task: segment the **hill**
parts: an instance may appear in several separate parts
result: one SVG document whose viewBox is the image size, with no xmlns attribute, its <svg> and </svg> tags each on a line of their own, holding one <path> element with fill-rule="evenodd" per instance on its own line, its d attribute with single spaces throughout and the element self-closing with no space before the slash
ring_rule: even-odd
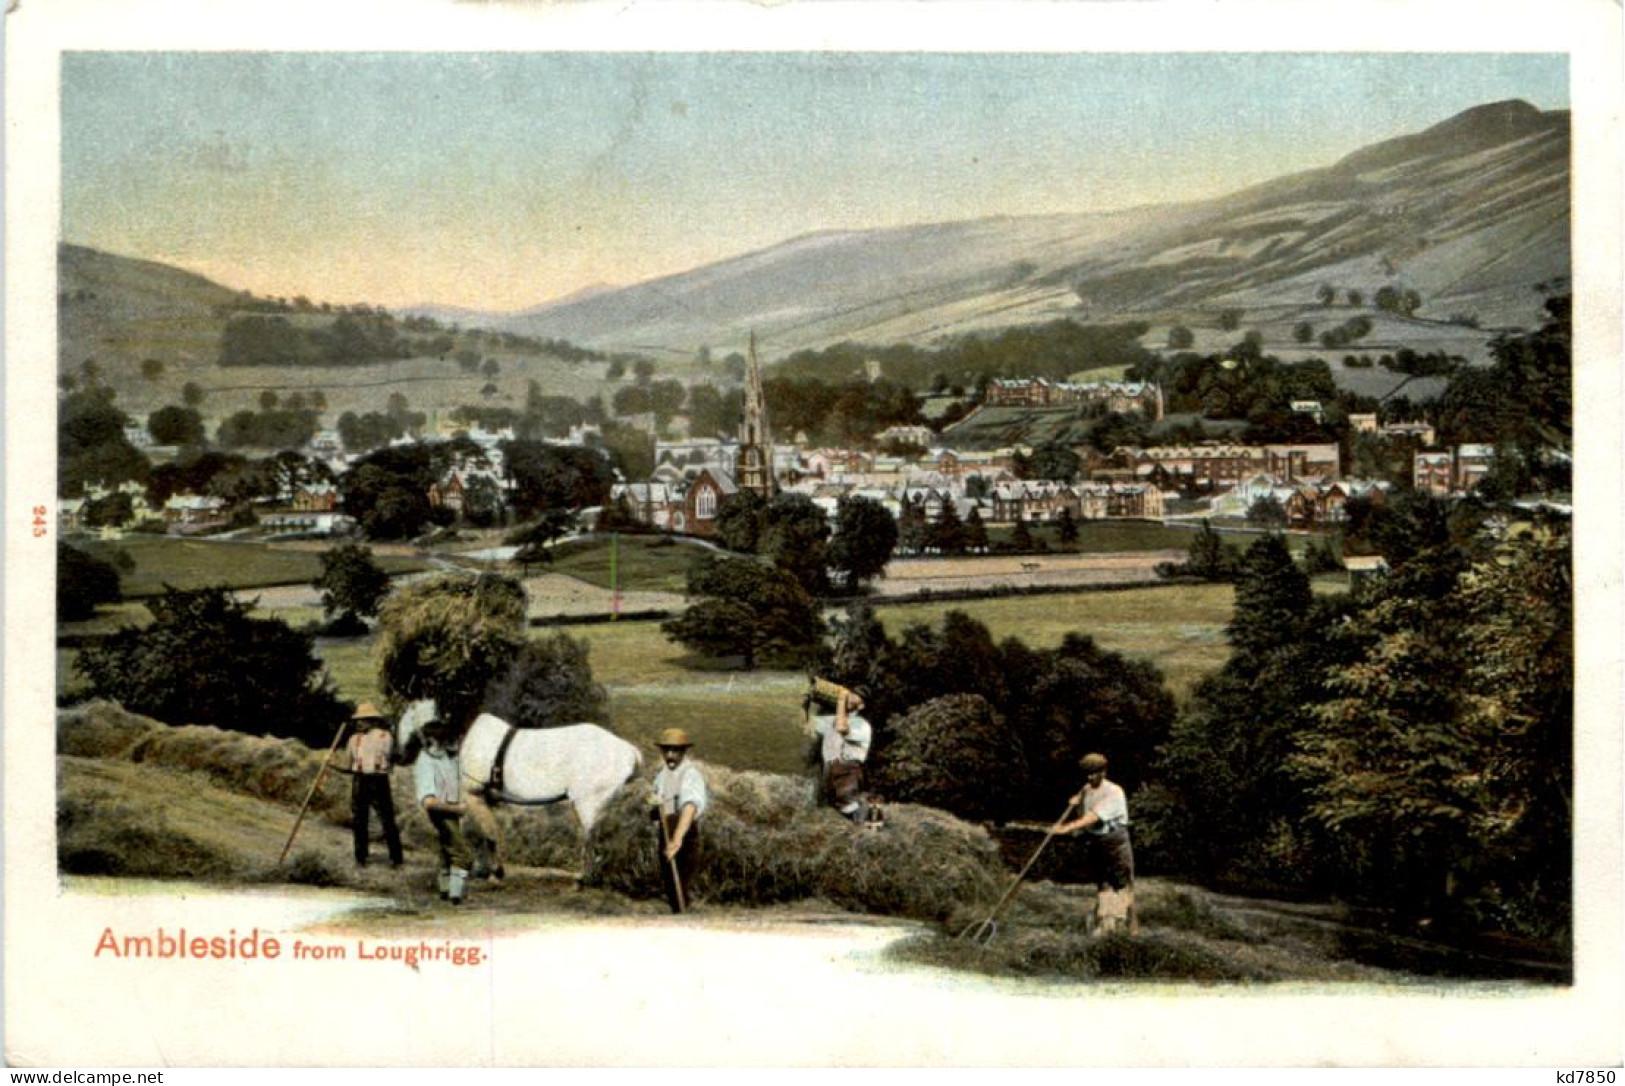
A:
<svg viewBox="0 0 1625 1086">
<path fill-rule="evenodd" d="M 117 406 L 138 420 L 164 405 L 181 403 L 183 386 L 195 383 L 204 395 L 199 408 L 212 435 L 218 422 L 237 411 L 258 409 L 261 393 L 320 390 L 325 399 L 324 424 L 331 426 L 344 411 L 385 411 L 390 393 L 405 394 L 412 409 L 433 413 L 465 404 L 523 407 L 528 383 L 534 379 L 551 393 L 584 399 L 600 391 L 605 363 L 560 355 L 554 347 L 467 325 L 454 328 L 423 317 L 384 320 L 401 329 L 402 357 L 354 360 L 335 350 L 338 360 L 310 359 L 294 364 L 222 365 L 222 344 L 231 323 L 249 317 L 274 317 L 285 321 L 308 342 L 331 334 L 342 313 L 308 303 L 298 306 L 253 297 L 178 268 L 64 243 L 58 247 L 58 367 L 61 374 L 79 377 L 87 360 L 117 395 Z M 472 353 L 479 361 L 495 360 L 498 372 L 468 371 L 458 361 Z"/>
<path fill-rule="evenodd" d="M 1503 102 L 1472 109 L 1429 129 L 1364 148 L 1325 168 L 1287 176 L 1214 200 L 1098 214 L 1007 217 L 889 229 L 814 234 L 687 272 L 500 319 L 501 327 L 612 348 L 733 349 L 754 328 L 774 354 L 842 341 L 927 343 L 943 336 L 1063 317 L 1094 321 L 1137 318 L 1213 326 L 1218 309 L 1242 308 L 1249 321 L 1293 322 L 1325 315 L 1316 291 L 1328 284 L 1345 307 L 1350 289 L 1362 292 L 1367 304 L 1384 285 L 1417 291 L 1423 302 L 1413 317 L 1523 327 L 1539 322 L 1539 284 L 1565 283 L 1569 274 L 1569 119 L 1566 111 L 1544 113 L 1525 102 Z M 1469 352 L 1483 337 L 1453 325 Z"/>
</svg>

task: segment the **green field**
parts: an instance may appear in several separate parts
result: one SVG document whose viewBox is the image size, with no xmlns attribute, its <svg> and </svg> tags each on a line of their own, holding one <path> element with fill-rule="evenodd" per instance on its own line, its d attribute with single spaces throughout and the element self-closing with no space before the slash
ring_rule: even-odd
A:
<svg viewBox="0 0 1625 1086">
<path fill-rule="evenodd" d="M 1059 544 L 1055 524 L 1029 524 L 1028 529 L 1035 543 L 1041 540 L 1048 543 L 1050 554 L 1082 553 L 1095 554 L 1188 549 L 1193 537 L 1192 530 L 1151 521 L 1121 520 L 1084 520 L 1076 523 L 1079 533 L 1077 542 L 1069 546 Z M 990 544 L 1009 543 L 1013 531 L 1012 527 L 1000 524 L 987 529 Z"/>
<path fill-rule="evenodd" d="M 728 671 L 694 658 L 660 634 L 657 622 L 628 621 L 565 628 L 568 635 L 588 642 L 594 676 L 610 693 L 610 728 L 645 747 L 665 727 L 683 727 L 693 735 L 704 758 L 736 768 L 788 773 L 801 769 L 804 745 L 799 732 L 799 698 L 806 680 L 800 671 Z M 1184 700 L 1199 679 L 1219 667 L 1229 654 L 1222 628 L 1230 619 L 1233 590 L 1228 586 L 1199 585 L 882 607 L 876 612 L 894 637 L 911 621 L 938 625 L 947 610 L 961 610 L 987 625 L 996 640 L 1015 635 L 1033 647 L 1054 647 L 1068 631 L 1089 634 L 1103 647 L 1157 665 L 1175 696 Z M 377 697 L 370 639 L 319 642 L 319 649 L 342 696 L 354 700 Z"/>
<path fill-rule="evenodd" d="M 116 543 L 95 542 L 80 545 L 87 552 L 106 559 L 113 551 L 123 551 L 135 561 L 135 570 L 121 575 L 123 593 L 128 599 L 161 594 L 164 584 L 187 589 L 217 585 L 238 589 L 311 582 L 320 572 L 320 551 L 286 549 L 263 543 L 180 539 L 168 537 L 133 536 Z M 380 556 L 375 559 L 391 575 L 428 569 L 427 563 L 417 558 Z"/>
<path fill-rule="evenodd" d="M 710 552 L 693 545 L 668 543 L 660 536 L 623 535 L 614 546 L 602 540 L 571 541 L 555 548 L 553 564 L 545 568 L 549 572 L 569 575 L 600 588 L 618 587 L 622 590 L 637 590 L 683 592 L 686 588 L 688 570 L 696 559 Z M 611 573 L 612 560 L 614 567 L 614 585 Z"/>
</svg>

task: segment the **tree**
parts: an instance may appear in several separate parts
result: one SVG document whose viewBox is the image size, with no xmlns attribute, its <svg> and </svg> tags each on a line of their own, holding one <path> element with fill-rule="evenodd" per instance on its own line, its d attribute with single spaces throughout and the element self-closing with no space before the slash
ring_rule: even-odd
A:
<svg viewBox="0 0 1625 1086">
<path fill-rule="evenodd" d="M 1273 495 L 1267 494 L 1255 499 L 1249 506 L 1246 513 L 1246 519 L 1251 524 L 1270 529 L 1278 530 L 1286 528 L 1287 518 L 1285 508 L 1281 500 Z"/>
<path fill-rule="evenodd" d="M 654 361 L 644 358 L 634 360 L 633 371 L 637 384 L 649 384 L 657 367 Z"/>
<path fill-rule="evenodd" d="M 153 358 L 146 358 L 141 361 L 140 370 L 144 379 L 155 384 L 163 375 L 165 371 L 165 364 L 161 360 Z"/>
<path fill-rule="evenodd" d="M 1167 344 L 1170 349 L 1177 350 L 1188 350 L 1194 345 L 1195 337 L 1190 328 L 1177 324 L 1170 327 L 1167 339 Z"/>
<path fill-rule="evenodd" d="M 950 812 L 963 819 L 980 821 L 1006 816 L 1021 792 L 1026 776 L 1025 758 L 1020 740 L 986 699 L 976 694 L 954 694 L 926 701 L 892 723 L 883 772 L 876 775 L 876 783 L 893 801 L 922 804 Z"/>
<path fill-rule="evenodd" d="M 744 558 L 706 557 L 690 571 L 687 594 L 696 600 L 680 615 L 661 623 L 661 631 L 670 639 L 706 656 L 740 656 L 744 670 L 754 670 L 759 660 L 768 655 L 805 659 L 817 651 L 825 629 L 812 599 L 790 573 Z"/>
<path fill-rule="evenodd" d="M 260 407 L 263 412 L 270 412 L 275 410 L 278 406 L 280 401 L 278 395 L 274 390 L 266 389 L 261 392 L 258 401 Z"/>
<path fill-rule="evenodd" d="M 1364 304 L 1364 297 L 1363 292 L 1357 289 L 1348 289 L 1346 293 L 1347 304 L 1351 307 L 1358 308 Z"/>
<path fill-rule="evenodd" d="M 1332 305 L 1335 300 L 1336 292 L 1334 288 L 1329 284 L 1322 283 L 1318 286 L 1316 292 L 1316 298 L 1319 304 L 1324 307 L 1328 307 Z"/>
<path fill-rule="evenodd" d="M 203 444 L 205 440 L 204 426 L 198 412 L 189 408 L 170 405 L 153 412 L 148 418 L 147 427 L 154 441 L 159 445 L 176 446 L 194 446 Z"/>
<path fill-rule="evenodd" d="M 1018 517 L 1013 528 L 1010 542 L 1013 548 L 1020 553 L 1029 553 L 1033 550 L 1034 542 L 1030 529 L 1026 521 Z"/>
<path fill-rule="evenodd" d="M 608 722 L 608 694 L 603 686 L 594 681 L 588 643 L 560 632 L 525 642 L 506 671 L 492 681 L 484 696 L 484 710 L 519 728 L 548 728 L 584 722 Z"/>
<path fill-rule="evenodd" d="M 1189 576 L 1208 581 L 1221 582 L 1234 580 L 1238 572 L 1239 557 L 1234 549 L 1226 546 L 1209 521 L 1204 519 L 1188 549 L 1186 561 L 1180 565 L 1158 566 L 1158 574 L 1165 576 Z"/>
<path fill-rule="evenodd" d="M 195 408 L 201 405 L 205 397 L 203 389 L 195 382 L 188 381 L 182 386 L 182 401 L 185 406 Z"/>
<path fill-rule="evenodd" d="M 82 650 L 75 667 L 88 680 L 91 696 L 116 700 L 127 710 L 175 724 L 203 724 L 251 734 L 288 736 L 323 749 L 349 711 L 332 690 L 309 634 L 297 632 L 278 619 L 251 617 L 252 602 L 237 601 L 224 586 L 191 590 L 167 588 L 162 596 L 144 601 L 154 620 L 146 627 L 128 627 Z"/>
<path fill-rule="evenodd" d="M 965 521 L 965 547 L 968 552 L 975 554 L 987 553 L 989 545 L 989 536 L 984 522 L 978 507 L 973 505 Z"/>
<path fill-rule="evenodd" d="M 838 500 L 835 530 L 826 550 L 826 560 L 830 567 L 844 574 L 846 591 L 853 594 L 860 589 L 862 583 L 884 575 L 884 571 L 897 545 L 898 529 L 895 519 L 877 501 L 859 496 L 843 496 Z"/>
<path fill-rule="evenodd" d="M 113 406 L 114 394 L 111 390 L 87 380 L 77 391 L 70 391 L 59 399 L 58 422 L 58 490 L 61 495 L 71 497 L 81 494 L 86 483 L 112 486 L 125 481 L 145 481 L 150 468 L 147 460 L 126 438 L 124 428 L 129 420 L 125 414 Z"/>
<path fill-rule="evenodd" d="M 783 491 L 769 500 L 763 514 L 758 552 L 795 578 L 810 596 L 824 595 L 829 592 L 827 546 L 831 533 L 828 519 L 823 510 L 804 494 Z"/>
<path fill-rule="evenodd" d="M 718 537 L 728 549 L 745 554 L 756 554 L 758 550 L 767 501 L 757 492 L 741 490 L 724 498 L 718 507 L 716 527 Z"/>
<path fill-rule="evenodd" d="M 322 606 L 331 628 L 362 633 L 367 632 L 363 619 L 376 615 L 391 586 L 389 575 L 375 562 L 371 549 L 358 544 L 345 544 L 325 552 L 321 558 L 321 571 L 312 583 L 322 594 Z"/>
<path fill-rule="evenodd" d="M 484 693 L 492 680 L 508 671 L 525 643 L 526 600 L 523 588 L 511 578 L 488 574 L 477 576 L 451 575 L 405 585 L 390 596 L 381 608 L 374 654 L 382 694 L 397 701 L 433 698 L 442 716 L 464 727 L 480 709 Z"/>
<path fill-rule="evenodd" d="M 1245 314 L 1244 310 L 1237 308 L 1227 308 L 1218 313 L 1218 323 L 1221 330 L 1232 331 L 1238 329 L 1242 319 Z"/>
<path fill-rule="evenodd" d="M 513 560 L 527 570 L 535 563 L 552 563 L 552 547 L 554 543 L 577 529 L 577 515 L 572 511 L 561 509 L 550 509 L 544 513 L 536 523 L 512 536 L 510 541 L 519 545 Z"/>
<path fill-rule="evenodd" d="M 963 521 L 952 498 L 945 498 L 942 504 L 942 511 L 937 520 L 930 525 L 927 532 L 927 545 L 945 555 L 962 555 L 967 547 Z"/>
<path fill-rule="evenodd" d="M 486 358 L 480 366 L 480 373 L 488 379 L 494 379 L 501 373 L 501 364 L 494 358 Z"/>
<path fill-rule="evenodd" d="M 58 621 L 80 621 L 94 617 L 97 607 L 103 604 L 121 602 L 122 594 L 118 570 L 110 563 L 60 541 L 57 545 L 57 573 L 56 604 Z"/>
<path fill-rule="evenodd" d="M 1301 344 L 1310 344 L 1314 338 L 1314 327 L 1309 321 L 1303 321 L 1295 325 L 1293 331 L 1294 340 Z"/>
<path fill-rule="evenodd" d="M 1031 456 L 1017 461 L 1018 474 L 1023 478 L 1072 482 L 1077 476 L 1082 466 L 1078 455 L 1066 446 L 1055 443 L 1047 443 L 1034 449 Z"/>
<path fill-rule="evenodd" d="M 1068 547 L 1074 546 L 1078 541 L 1080 533 L 1077 521 L 1069 507 L 1062 507 L 1057 518 L 1057 535 L 1059 543 Z"/>
</svg>

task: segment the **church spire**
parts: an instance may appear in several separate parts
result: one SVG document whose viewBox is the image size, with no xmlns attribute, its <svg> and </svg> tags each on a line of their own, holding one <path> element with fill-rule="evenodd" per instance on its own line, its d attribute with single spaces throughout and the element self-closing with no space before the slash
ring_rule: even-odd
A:
<svg viewBox="0 0 1625 1086">
<path fill-rule="evenodd" d="M 748 369 L 744 394 L 744 417 L 741 428 L 736 475 L 740 488 L 759 494 L 762 498 L 771 498 L 776 490 L 773 472 L 773 451 L 754 332 L 752 330 L 749 341 Z"/>
</svg>

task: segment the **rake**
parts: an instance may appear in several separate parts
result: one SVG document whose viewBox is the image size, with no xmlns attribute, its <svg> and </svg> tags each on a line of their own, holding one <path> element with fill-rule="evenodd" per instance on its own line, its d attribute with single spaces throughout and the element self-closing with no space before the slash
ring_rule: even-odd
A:
<svg viewBox="0 0 1625 1086">
<path fill-rule="evenodd" d="M 1074 796 L 1060 816 L 1051 827 L 986 919 L 973 923 L 960 932 L 957 938 L 962 940 L 967 938 L 981 946 L 988 946 L 998 932 L 997 920 L 1014 896 L 1017 890 L 1048 844 L 1076 806 L 1078 796 Z"/>
</svg>

